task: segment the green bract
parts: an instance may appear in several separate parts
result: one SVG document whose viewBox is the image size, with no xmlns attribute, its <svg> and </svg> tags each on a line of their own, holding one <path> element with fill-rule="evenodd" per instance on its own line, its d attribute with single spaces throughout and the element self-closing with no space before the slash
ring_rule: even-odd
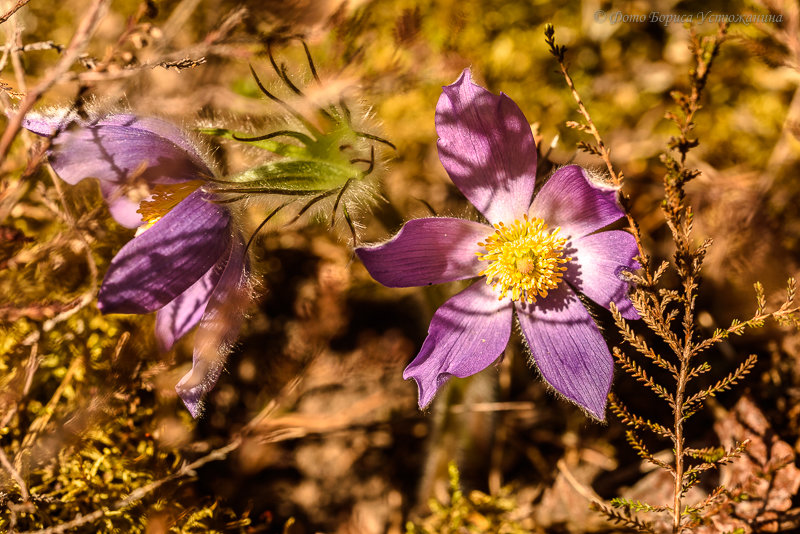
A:
<svg viewBox="0 0 800 534">
<path fill-rule="evenodd" d="M 267 151 L 275 155 L 277 159 L 209 184 L 206 189 L 221 196 L 220 202 L 234 202 L 253 195 L 274 195 L 295 197 L 281 205 L 267 216 L 264 223 L 286 206 L 296 201 L 298 197 L 307 197 L 306 204 L 299 210 L 298 217 L 319 201 L 329 197 L 336 197 L 330 217 L 333 224 L 339 204 L 355 240 L 355 230 L 343 198 L 345 192 L 352 183 L 371 174 L 375 166 L 375 141 L 394 148 L 391 143 L 377 136 L 358 131 L 351 125 L 351 114 L 345 103 L 316 108 L 320 121 L 315 124 L 282 100 L 267 90 L 251 67 L 252 74 L 261 92 L 286 110 L 296 122 L 300 123 L 305 131 L 286 129 L 255 136 L 223 128 L 204 128 L 199 132 L 244 143 Z M 270 52 L 272 67 L 287 87 L 299 96 L 303 94 L 287 76 L 285 66 L 277 64 Z M 320 82 L 309 54 L 309 66 L 315 80 Z"/>
</svg>

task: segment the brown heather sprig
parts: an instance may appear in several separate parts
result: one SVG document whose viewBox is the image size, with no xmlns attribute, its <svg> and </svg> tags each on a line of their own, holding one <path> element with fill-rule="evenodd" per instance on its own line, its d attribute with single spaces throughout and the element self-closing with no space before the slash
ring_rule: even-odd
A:
<svg viewBox="0 0 800 534">
<path fill-rule="evenodd" d="M 570 75 L 565 61 L 566 47 L 555 43 L 554 28 L 548 23 L 545 28 L 545 39 L 551 54 L 557 59 L 562 73 L 581 114 L 584 120 L 583 122 L 567 121 L 566 126 L 589 133 L 595 138 L 596 146 L 582 141 L 577 144 L 579 149 L 602 158 L 608 170 L 611 184 L 615 187 L 621 189 L 624 179 L 623 173 L 615 170 L 610 158 L 610 151 L 606 146 L 579 94 Z M 631 230 L 635 237 L 639 254 L 639 260 L 645 272 L 649 273 L 649 257 L 645 253 L 641 243 L 641 238 L 638 225 L 630 214 L 628 197 L 620 190 L 619 197 L 626 214 Z"/>
<path fill-rule="evenodd" d="M 635 288 L 629 297 L 648 328 L 669 350 L 662 355 L 631 328 L 614 304 L 609 307 L 623 341 L 638 356 L 634 358 L 619 347 L 613 349 L 615 360 L 625 371 L 666 403 L 673 415 L 671 428 L 638 415 L 612 393 L 609 400 L 611 410 L 627 428 L 626 440 L 642 459 L 670 473 L 674 480 L 672 504 L 658 505 L 619 498 L 611 500 L 611 507 L 594 501 L 591 507 L 613 522 L 641 532 L 658 532 L 656 525 L 643 520 L 636 514 L 649 513 L 668 519 L 672 534 L 683 532 L 701 524 L 703 512 L 729 498 L 727 488 L 719 487 L 701 502 L 689 505 L 684 502 L 685 494 L 699 482 L 701 474 L 733 461 L 745 451 L 749 440 L 736 443 L 730 448 L 719 447 L 693 448 L 687 446 L 684 426 L 687 420 L 701 409 L 709 398 L 730 389 L 754 368 L 757 357 L 753 353 L 727 375 L 711 385 L 695 391 L 689 391 L 690 382 L 713 369 L 709 361 L 697 357 L 732 335 L 741 335 L 747 328 L 762 328 L 769 317 L 784 325 L 800 327 L 800 306 L 795 304 L 796 280 L 789 278 L 786 301 L 776 310 L 767 312 L 765 292 L 760 283 L 756 283 L 756 311 L 752 317 L 744 321 L 734 320 L 728 328 L 718 329 L 709 337 L 702 339 L 696 329 L 695 307 L 702 265 L 711 240 L 707 239 L 697 247 L 692 241 L 693 211 L 686 202 L 685 187 L 700 171 L 686 166 L 687 153 L 699 143 L 692 135 L 695 119 L 712 64 L 726 35 L 726 26 L 721 24 L 716 35 L 699 38 L 692 29 L 690 45 L 695 65 L 690 71 L 690 90 L 671 92 L 679 110 L 665 114 L 680 131 L 668 141 L 668 151 L 660 156 L 665 166 L 663 212 L 675 245 L 673 263 L 665 261 L 654 270 L 642 246 L 639 229 L 628 208 L 628 198 L 620 191 L 620 200 L 639 248 L 642 270 L 628 275 Z M 596 144 L 580 142 L 578 148 L 602 158 L 608 168 L 611 182 L 616 187 L 623 186 L 623 174 L 613 169 L 610 154 L 579 95 L 569 74 L 565 61 L 566 48 L 555 43 L 553 26 L 547 25 L 545 35 L 551 54 L 556 58 L 584 122 L 567 121 L 567 126 L 591 134 Z M 671 441 L 674 458 L 671 462 L 660 459 L 651 452 L 644 438 L 645 433 L 652 438 Z M 678 289 L 660 287 L 662 276 L 671 265 L 680 281 Z M 644 364 L 662 369 L 657 375 L 649 372 Z M 660 379 L 664 372 L 672 379 L 667 382 Z"/>
</svg>

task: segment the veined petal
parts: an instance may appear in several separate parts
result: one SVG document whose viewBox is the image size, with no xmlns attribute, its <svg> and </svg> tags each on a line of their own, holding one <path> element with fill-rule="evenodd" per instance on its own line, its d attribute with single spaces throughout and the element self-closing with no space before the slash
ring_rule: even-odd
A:
<svg viewBox="0 0 800 534">
<path fill-rule="evenodd" d="M 187 333 L 201 320 L 213 291 L 219 281 L 225 264 L 220 262 L 212 267 L 196 282 L 172 301 L 159 310 L 156 316 L 155 333 L 161 349 L 165 351 L 170 350 L 176 341 Z"/>
<path fill-rule="evenodd" d="M 176 183 L 195 179 L 212 174 L 190 142 L 177 127 L 160 119 L 139 117 L 129 114 L 119 114 L 89 122 L 79 121 L 65 124 L 63 118 L 26 117 L 22 125 L 39 135 L 54 135 L 49 153 L 49 160 L 54 170 L 64 181 L 74 184 L 89 176 L 101 180 L 101 189 L 112 210 L 112 214 L 119 223 L 132 228 L 141 224 L 141 219 L 133 208 L 149 194 L 149 185 L 161 183 Z"/>
<path fill-rule="evenodd" d="M 228 226 L 229 216 L 223 208 L 206 200 L 207 193 L 197 190 L 187 197 L 149 229 L 126 244 L 112 261 L 98 296 L 98 307 L 105 313 L 147 313 L 165 306 L 195 283 L 200 278 L 224 255 L 229 245 L 230 237 Z"/>
<path fill-rule="evenodd" d="M 512 317 L 512 302 L 508 299 L 498 300 L 496 293 L 482 279 L 451 298 L 436 311 L 429 327 L 428 334 L 420 352 L 404 372 L 403 379 L 414 378 L 419 388 L 419 405 L 421 409 L 429 404 L 438 390 L 451 376 L 464 377 L 472 375 L 486 368 L 502 354 L 510 337 Z"/>
<path fill-rule="evenodd" d="M 176 384 L 176 391 L 193 417 L 198 417 L 202 410 L 202 398 L 215 386 L 230 352 L 237 338 L 246 314 L 252 291 L 249 274 L 249 267 L 244 244 L 238 236 L 233 241 L 220 278 L 210 297 L 195 337 L 192 369 Z"/>
<path fill-rule="evenodd" d="M 617 190 L 604 188 L 592 183 L 586 171 L 577 165 L 570 165 L 558 169 L 544 185 L 533 201 L 527 214 L 533 218 L 542 218 L 551 227 L 561 227 L 561 235 L 575 238 L 584 236 L 605 226 L 621 218 L 625 214 L 617 202 Z"/>
<path fill-rule="evenodd" d="M 356 252 L 374 279 L 387 287 L 407 287 L 441 283 L 477 276 L 482 268 L 476 254 L 480 248 L 477 244 L 483 240 L 494 231 L 491 227 L 477 222 L 454 218 L 422 218 L 408 221 L 396 236 L 386 243 L 377 246 L 357 248 Z"/>
<path fill-rule="evenodd" d="M 576 251 L 569 253 L 573 260 L 568 263 L 564 278 L 592 300 L 607 308 L 613 301 L 623 316 L 628 319 L 639 319 L 639 315 L 633 307 L 628 296 L 630 285 L 622 276 L 622 271 L 634 271 L 641 266 L 632 258 L 638 254 L 638 250 L 635 239 L 630 233 L 619 230 L 591 234 L 574 240 L 570 244 Z"/>
<path fill-rule="evenodd" d="M 497 96 L 472 82 L 470 72 L 467 68 L 455 83 L 445 87 L 437 105 L 435 122 L 439 139 L 438 144 L 440 160 L 454 183 L 474 206 L 493 224 L 518 218 L 528 210 L 535 185 L 537 152 L 530 125 L 517 105 L 503 93 Z"/>
<path fill-rule="evenodd" d="M 516 309 L 521 328 L 530 348 L 534 360 L 544 379 L 557 391 L 583 408 L 599 420 L 605 420 L 606 399 L 613 379 L 613 359 L 603 338 L 589 313 L 569 286 L 563 283 L 544 299 L 533 304 L 524 306 L 517 304 Z"/>
</svg>

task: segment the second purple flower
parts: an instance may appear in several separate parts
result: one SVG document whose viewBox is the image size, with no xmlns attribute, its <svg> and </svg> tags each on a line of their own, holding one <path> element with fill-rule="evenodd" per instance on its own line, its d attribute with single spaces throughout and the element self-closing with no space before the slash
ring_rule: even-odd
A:
<svg viewBox="0 0 800 534">
<path fill-rule="evenodd" d="M 49 156 L 52 167 L 64 181 L 74 184 L 88 177 L 97 178 L 112 215 L 122 225 L 140 230 L 111 261 L 98 295 L 98 307 L 104 313 L 144 314 L 156 311 L 156 336 L 162 349 L 169 350 L 175 342 L 199 324 L 194 343 L 192 368 L 176 386 L 177 393 L 195 418 L 201 413 L 203 396 L 214 387 L 243 322 L 251 291 L 248 259 L 241 235 L 233 226 L 230 213 L 200 186 L 214 175 L 199 151 L 181 129 L 163 120 L 129 114 L 114 114 L 86 121 L 73 117 L 28 115 L 23 125 L 34 133 L 52 138 Z"/>
</svg>

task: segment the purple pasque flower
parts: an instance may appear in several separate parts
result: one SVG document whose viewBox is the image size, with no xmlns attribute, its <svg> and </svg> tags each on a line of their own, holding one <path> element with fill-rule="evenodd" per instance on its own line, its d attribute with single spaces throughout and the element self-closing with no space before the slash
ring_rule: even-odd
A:
<svg viewBox="0 0 800 534">
<path fill-rule="evenodd" d="M 162 349 L 169 350 L 177 340 L 199 323 L 195 341 L 192 370 L 181 379 L 175 388 L 193 417 L 199 416 L 203 395 L 214 387 L 244 319 L 245 302 L 250 296 L 249 268 L 242 237 L 232 227 L 230 213 L 214 202 L 198 181 L 214 175 L 198 151 L 178 127 L 159 119 L 118 113 L 90 121 L 66 122 L 62 119 L 36 116 L 25 118 L 24 126 L 37 134 L 53 136 L 48 159 L 56 173 L 68 183 L 74 184 L 87 177 L 97 177 L 113 217 L 124 226 L 147 228 L 124 246 L 112 260 L 98 294 L 98 307 L 104 313 L 148 313 L 156 310 L 156 336 Z M 148 213 L 148 221 L 142 221 L 141 213 Z M 154 186 L 156 194 L 148 195 Z"/>
<path fill-rule="evenodd" d="M 389 287 L 421 286 L 482 276 L 482 278 L 448 300 L 435 313 L 420 352 L 404 372 L 404 379 L 413 378 L 419 387 L 419 407 L 428 406 L 438 389 L 453 376 L 466 377 L 486 368 L 500 357 L 509 341 L 514 311 L 537 367 L 546 381 L 559 393 L 602 421 L 613 374 L 613 357 L 591 315 L 578 297 L 579 292 L 607 309 L 613 301 L 625 318 L 639 318 L 627 295 L 629 284 L 620 273 L 638 268 L 636 242 L 630 233 L 620 230 L 599 231 L 624 215 L 616 200 L 616 191 L 593 183 L 585 170 L 575 165 L 558 168 L 532 200 L 538 156 L 530 127 L 518 106 L 503 93 L 498 96 L 473 83 L 467 69 L 454 84 L 444 87 L 435 112 L 440 160 L 457 187 L 492 225 L 456 218 L 425 218 L 408 221 L 395 237 L 381 245 L 356 249 L 359 257 L 375 280 Z"/>
</svg>

